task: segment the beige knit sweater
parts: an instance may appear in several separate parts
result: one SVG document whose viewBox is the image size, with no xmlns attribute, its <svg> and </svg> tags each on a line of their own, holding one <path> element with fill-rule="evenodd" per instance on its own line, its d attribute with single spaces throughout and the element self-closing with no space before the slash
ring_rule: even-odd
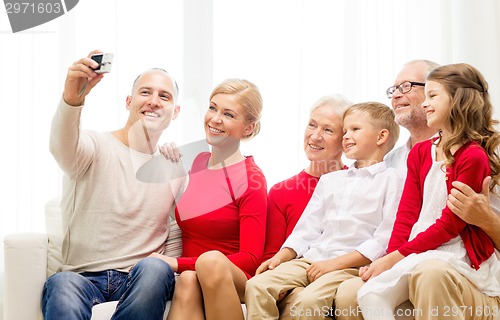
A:
<svg viewBox="0 0 500 320">
<path fill-rule="evenodd" d="M 127 271 L 142 258 L 146 257 L 153 252 L 162 253 L 169 230 L 169 222 L 168 215 L 175 198 L 179 196 L 183 179 L 182 166 L 173 165 L 158 154 L 151 155 L 138 152 L 124 145 L 109 132 L 100 133 L 80 130 L 80 115 L 83 107 L 72 107 L 61 101 L 52 123 L 50 142 L 50 149 L 59 165 L 64 172 L 61 206 L 64 229 L 64 234 L 62 254 L 63 264 L 61 270 L 82 271 L 100 271 L 110 269 Z M 160 175 L 163 179 L 148 179 L 148 176 L 156 178 Z M 135 176 L 141 170 L 141 177 Z M 148 174 L 143 175 L 145 167 Z"/>
</svg>

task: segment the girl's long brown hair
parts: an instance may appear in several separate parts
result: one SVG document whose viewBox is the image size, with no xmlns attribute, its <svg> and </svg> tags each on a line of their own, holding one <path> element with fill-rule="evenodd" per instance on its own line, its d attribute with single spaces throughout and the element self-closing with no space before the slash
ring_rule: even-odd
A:
<svg viewBox="0 0 500 320">
<path fill-rule="evenodd" d="M 442 144 L 443 151 L 446 158 L 446 166 L 451 165 L 455 160 L 450 150 L 453 145 L 462 145 L 470 141 L 474 141 L 483 147 L 488 156 L 491 169 L 491 174 L 493 183 L 489 186 L 492 191 L 495 184 L 499 184 L 500 176 L 500 159 L 498 153 L 498 149 L 500 142 L 500 137 L 494 126 L 499 122 L 491 117 L 493 111 L 488 90 L 488 84 L 481 73 L 475 68 L 470 65 L 464 63 L 441 66 L 433 70 L 427 77 L 427 81 L 435 81 L 443 85 L 445 89 L 451 97 L 451 109 L 450 113 L 451 135 L 449 139 Z"/>
</svg>

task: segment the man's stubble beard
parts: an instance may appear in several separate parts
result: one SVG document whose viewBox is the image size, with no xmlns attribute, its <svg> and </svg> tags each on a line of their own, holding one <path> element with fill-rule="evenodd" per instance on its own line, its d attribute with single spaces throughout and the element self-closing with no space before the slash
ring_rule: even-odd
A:
<svg viewBox="0 0 500 320">
<path fill-rule="evenodd" d="M 395 119 L 396 123 L 410 131 L 414 129 L 420 129 L 427 128 L 427 120 L 426 115 L 423 111 L 419 112 L 414 109 L 412 109 L 410 113 L 397 116 L 396 114 Z"/>
</svg>

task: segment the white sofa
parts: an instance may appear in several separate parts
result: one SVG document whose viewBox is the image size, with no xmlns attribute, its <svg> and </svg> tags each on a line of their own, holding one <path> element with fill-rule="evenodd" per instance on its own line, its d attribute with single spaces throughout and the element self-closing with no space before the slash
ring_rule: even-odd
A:
<svg viewBox="0 0 500 320">
<path fill-rule="evenodd" d="M 4 294 L 4 320 L 39 320 L 43 319 L 41 311 L 41 297 L 43 286 L 48 276 L 53 275 L 61 264 L 62 224 L 58 199 L 52 199 L 46 204 L 45 211 L 46 226 L 47 234 L 24 233 L 7 235 L 4 239 L 5 269 Z M 171 219 L 171 230 L 167 242 L 167 254 L 175 257 L 181 255 L 180 231 L 174 219 Z M 118 302 L 107 302 L 93 307 L 91 320 L 110 320 Z M 412 306 L 408 301 L 399 307 L 398 314 L 402 315 L 411 314 Z M 409 320 L 414 318 L 410 316 L 398 316 L 397 320 Z M 165 317 L 168 313 L 170 302 L 168 302 Z M 245 305 L 241 305 L 245 314 Z"/>
</svg>

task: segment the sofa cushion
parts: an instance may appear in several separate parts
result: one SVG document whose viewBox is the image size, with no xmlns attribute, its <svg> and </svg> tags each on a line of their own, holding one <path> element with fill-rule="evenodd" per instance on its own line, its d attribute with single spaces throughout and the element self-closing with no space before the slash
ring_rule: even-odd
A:
<svg viewBox="0 0 500 320">
<path fill-rule="evenodd" d="M 55 198 L 46 203 L 45 210 L 45 218 L 46 228 L 48 239 L 47 266 L 47 277 L 48 277 L 55 273 L 59 268 L 62 264 L 62 244 L 63 232 L 62 219 L 60 207 L 60 198 Z"/>
<path fill-rule="evenodd" d="M 92 315 L 91 320 L 110 320 L 115 310 L 118 303 L 118 301 L 111 301 L 113 302 L 108 302 L 95 305 L 92 309 Z M 165 320 L 167 318 L 170 307 L 171 301 L 167 301 L 166 307 L 163 319 Z"/>
</svg>

